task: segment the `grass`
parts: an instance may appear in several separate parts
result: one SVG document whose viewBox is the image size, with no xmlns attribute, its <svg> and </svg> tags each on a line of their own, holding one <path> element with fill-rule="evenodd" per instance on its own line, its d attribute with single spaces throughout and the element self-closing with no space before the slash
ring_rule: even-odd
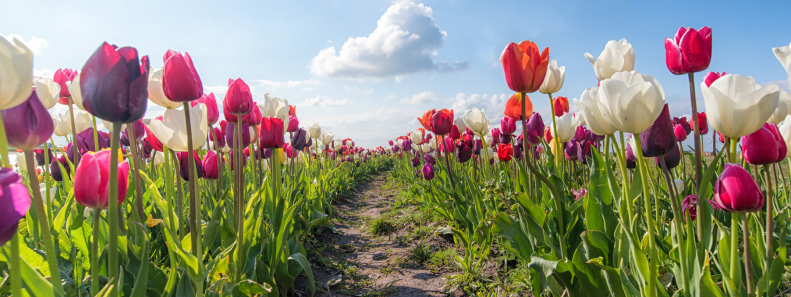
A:
<svg viewBox="0 0 791 297">
<path fill-rule="evenodd" d="M 421 241 L 415 244 L 415 246 L 409 250 L 411 258 L 416 262 L 421 264 L 425 262 L 431 258 L 433 250 L 432 244 L 427 244 Z"/>
<path fill-rule="evenodd" d="M 428 260 L 428 264 L 433 268 L 437 269 L 444 268 L 450 268 L 454 266 L 453 264 L 455 260 L 454 256 L 458 255 L 458 253 L 454 247 L 451 247 L 446 249 L 434 252 Z"/>
<path fill-rule="evenodd" d="M 386 235 L 397 230 L 396 224 L 392 222 L 389 218 L 385 216 L 380 217 L 375 219 L 371 221 L 369 228 L 369 232 L 374 235 Z"/>
</svg>

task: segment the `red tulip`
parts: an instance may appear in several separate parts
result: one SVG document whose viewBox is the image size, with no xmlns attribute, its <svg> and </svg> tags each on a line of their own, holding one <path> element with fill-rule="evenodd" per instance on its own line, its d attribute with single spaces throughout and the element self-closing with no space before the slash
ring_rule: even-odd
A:
<svg viewBox="0 0 791 297">
<path fill-rule="evenodd" d="M 69 68 L 65 68 L 63 69 L 58 69 L 55 73 L 53 79 L 60 87 L 60 95 L 58 103 L 66 105 L 68 104 L 68 99 L 71 95 L 68 87 L 66 82 L 71 82 L 78 74 L 78 72 Z"/>
<path fill-rule="evenodd" d="M 283 128 L 284 122 L 278 118 L 264 117 L 258 131 L 259 141 L 260 146 L 264 148 L 282 148 L 284 145 Z"/>
<path fill-rule="evenodd" d="M 725 166 L 723 171 L 717 180 L 714 189 L 715 200 L 722 210 L 731 213 L 756 212 L 763 208 L 765 199 L 761 190 L 755 181 L 746 170 L 739 165 L 728 163 Z"/>
<path fill-rule="evenodd" d="M 708 133 L 708 128 L 707 117 L 705 112 L 701 112 L 697 115 L 699 116 L 695 120 L 693 115 L 693 119 L 691 122 L 692 127 L 698 123 L 699 121 L 700 125 L 699 128 L 701 136 L 702 135 L 704 135 Z"/>
<path fill-rule="evenodd" d="M 665 39 L 666 57 L 666 64 L 671 73 L 679 75 L 689 73 L 702 71 L 708 68 L 711 60 L 712 50 L 712 30 L 708 27 L 703 26 L 699 31 L 694 29 L 681 27 L 677 32 L 674 40 L 667 38 Z"/>
<path fill-rule="evenodd" d="M 706 87 L 710 87 L 712 83 L 713 83 L 718 79 L 723 76 L 724 76 L 728 74 L 725 72 L 720 72 L 722 73 L 716 72 L 708 72 L 704 79 L 704 83 L 708 86 Z"/>
<path fill-rule="evenodd" d="M 203 170 L 203 178 L 208 179 L 217 179 L 219 176 L 219 164 L 220 160 L 217 156 L 214 151 L 209 150 L 205 156 L 203 160 L 202 166 Z"/>
<path fill-rule="evenodd" d="M 155 151 L 163 152 L 164 148 L 164 146 L 148 128 L 148 127 L 144 126 L 146 136 L 145 141 L 148 142 L 152 149 L 157 150 Z M 163 120 L 163 116 L 159 116 L 155 119 L 162 120 Z"/>
<path fill-rule="evenodd" d="M 447 135 L 450 131 L 453 125 L 454 118 L 454 114 L 453 110 L 443 109 L 433 114 L 431 118 L 430 123 L 431 131 L 438 135 Z"/>
<path fill-rule="evenodd" d="M 219 112 L 217 103 L 215 97 L 216 96 L 212 93 L 207 94 L 203 94 L 200 98 L 196 100 L 191 102 L 191 106 L 195 106 L 199 103 L 204 103 L 207 108 L 207 119 L 209 125 L 214 125 L 219 119 Z"/>
<path fill-rule="evenodd" d="M 169 49 L 163 57 L 164 62 L 162 84 L 165 95 L 172 101 L 177 102 L 185 102 L 199 99 L 203 94 L 203 86 L 199 76 L 188 53 L 183 54 Z"/>
<path fill-rule="evenodd" d="M 111 154 L 115 152 L 108 150 L 103 150 L 94 154 L 87 154 L 83 155 L 75 171 L 74 184 L 74 198 L 82 205 L 93 208 L 107 209 L 109 205 L 109 185 Z M 117 197 L 119 205 L 124 201 L 127 191 L 127 184 L 129 169 L 129 165 L 127 160 L 118 164 L 117 181 Z"/>
<path fill-rule="evenodd" d="M 553 138 L 552 135 L 551 127 L 547 126 L 544 130 L 544 138 L 547 143 L 549 143 L 551 142 Z"/>
<path fill-rule="evenodd" d="M 784 140 L 780 134 L 776 125 L 772 123 L 766 123 L 757 131 L 743 137 L 742 156 L 748 164 L 758 165 L 770 164 L 782 161 L 786 156 L 787 148 Z"/>
<path fill-rule="evenodd" d="M 537 91 L 540 87 L 546 75 L 547 69 L 549 62 L 549 49 L 546 47 L 540 55 L 536 43 L 529 41 L 524 41 L 519 44 L 514 43 L 510 43 L 506 46 L 501 55 L 500 60 L 503 67 L 507 84 L 509 88 L 515 92 L 522 93 L 531 93 Z"/>
<path fill-rule="evenodd" d="M 513 147 L 509 144 L 500 144 L 497 149 L 497 155 L 499 160 L 503 162 L 508 162 L 512 159 L 513 155 Z"/>
<path fill-rule="evenodd" d="M 461 136 L 456 125 L 453 125 L 449 134 L 450 134 L 449 136 L 454 140 L 459 139 Z M 426 142 L 428 140 L 424 139 L 423 143 L 420 144 L 422 144 Z"/>
<path fill-rule="evenodd" d="M 554 115 L 558 117 L 562 116 L 568 113 L 569 111 L 569 105 L 568 98 L 566 97 L 558 97 L 553 99 L 553 101 Z"/>
<path fill-rule="evenodd" d="M 686 131 L 682 125 L 675 125 L 674 128 L 674 133 L 677 139 L 677 141 L 681 142 L 686 140 L 687 136 L 687 135 Z"/>
<path fill-rule="evenodd" d="M 418 117 L 417 119 L 426 130 L 432 131 L 431 124 L 431 120 L 433 116 L 436 112 L 436 109 L 432 109 L 424 113 L 422 117 Z"/>
<path fill-rule="evenodd" d="M 525 119 L 524 118 L 521 107 L 522 101 L 522 93 L 516 93 L 510 97 L 506 103 L 504 114 L 506 116 L 520 121 Z M 525 104 L 525 114 L 533 114 L 533 106 L 532 102 L 529 97 L 525 94 L 526 99 Z"/>
<path fill-rule="evenodd" d="M 288 113 L 290 116 L 297 117 L 295 110 L 295 106 L 293 105 L 289 105 L 289 113 Z"/>
<path fill-rule="evenodd" d="M 299 126 L 299 122 L 297 117 L 289 115 L 289 121 L 287 129 L 287 132 L 296 132 Z"/>
<path fill-rule="evenodd" d="M 97 50 L 87 61 L 80 74 L 80 86 L 84 108 L 91 114 L 99 118 L 112 122 L 130 123 L 141 119 L 145 113 L 148 100 L 148 77 L 149 65 L 148 56 L 143 56 L 139 61 L 137 50 L 131 47 L 125 47 L 117 48 L 105 42 Z"/>
</svg>

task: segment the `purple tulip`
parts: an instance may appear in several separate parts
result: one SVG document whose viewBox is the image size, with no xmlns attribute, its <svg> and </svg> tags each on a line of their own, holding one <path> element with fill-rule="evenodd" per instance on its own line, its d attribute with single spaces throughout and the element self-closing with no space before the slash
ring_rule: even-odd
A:
<svg viewBox="0 0 791 297">
<path fill-rule="evenodd" d="M 235 123 L 229 121 L 226 126 L 225 135 L 225 140 L 228 146 L 234 148 L 234 139 L 236 138 L 235 133 Z M 250 143 L 251 139 L 249 125 L 242 123 L 242 147 L 247 147 Z"/>
<path fill-rule="evenodd" d="M 179 167 L 179 172 L 181 176 L 185 181 L 189 181 L 188 159 L 188 152 L 179 152 L 178 155 Z M 203 178 L 203 169 L 202 162 L 200 158 L 197 153 L 193 151 L 193 155 L 196 172 L 196 178 Z"/>
<path fill-rule="evenodd" d="M 8 109 L 2 110 L 3 121 L 7 134 L 8 145 L 18 149 L 31 150 L 45 143 L 51 137 L 54 130 L 54 123 L 46 108 L 39 99 L 34 90 L 28 99 L 21 104 Z"/>
<path fill-rule="evenodd" d="M 427 164 L 436 165 L 436 161 L 434 157 L 429 154 L 424 154 L 423 157 L 424 162 Z"/>
<path fill-rule="evenodd" d="M 678 145 L 674 145 L 671 151 L 667 154 L 663 156 L 657 157 L 655 159 L 658 166 L 661 166 L 661 163 L 659 162 L 659 158 L 663 158 L 668 170 L 672 169 L 676 167 L 680 164 L 681 156 L 680 151 L 678 147 Z"/>
<path fill-rule="evenodd" d="M 62 154 L 57 160 L 57 162 L 52 162 L 50 165 L 50 174 L 53 179 L 58 182 L 63 182 L 63 175 L 60 169 L 59 164 L 64 168 L 66 175 L 70 177 L 70 168 L 69 163 L 66 159 Z"/>
<path fill-rule="evenodd" d="M 529 144 L 534 146 L 541 143 L 541 136 L 544 130 L 545 126 L 541 117 L 539 113 L 534 112 L 529 119 L 526 125 L 526 130 L 524 134 L 527 136 L 527 140 Z M 517 142 L 522 142 L 522 134 Z"/>
<path fill-rule="evenodd" d="M 419 167 L 420 165 L 420 157 L 418 152 L 416 151 L 414 151 L 414 155 L 412 159 L 411 160 L 411 165 L 414 167 Z"/>
<path fill-rule="evenodd" d="M 148 96 L 147 88 L 149 65 L 148 56 L 144 56 L 139 61 L 137 49 L 130 47 L 123 47 L 119 48 L 104 42 L 89 59 L 80 73 L 80 85 L 84 106 L 87 111 L 98 118 L 113 122 L 131 123 L 142 118 L 147 108 Z"/>
<path fill-rule="evenodd" d="M 23 184 L 19 175 L 10 168 L 0 168 L 0 219 L 0 245 L 3 245 L 10 240 L 17 231 L 18 223 L 26 214 L 29 208 L 31 202 L 27 187 Z"/>
<path fill-rule="evenodd" d="M 570 141 L 566 142 L 565 147 L 566 145 L 565 150 L 566 158 L 569 160 L 577 160 L 578 158 L 578 153 L 579 147 L 578 142 L 579 142 L 576 138 L 572 138 Z"/>
<path fill-rule="evenodd" d="M 291 144 L 294 148 L 295 149 L 299 151 L 303 150 L 306 145 L 306 135 L 307 131 L 302 129 L 298 128 L 293 134 L 291 138 Z"/>
<path fill-rule="evenodd" d="M 46 164 L 44 149 L 34 149 L 33 152 L 34 152 L 36 161 L 38 166 L 45 166 L 50 164 Z M 47 153 L 49 156 L 49 162 L 51 163 L 55 160 L 55 156 L 52 149 L 47 149 Z"/>
<path fill-rule="evenodd" d="M 656 157 L 664 155 L 670 152 L 676 144 L 677 140 L 675 134 L 672 120 L 669 113 L 668 104 L 665 104 L 663 109 L 659 116 L 650 127 L 639 135 L 642 146 L 642 150 L 644 157 Z"/>
<path fill-rule="evenodd" d="M 84 131 L 76 135 L 76 143 L 80 154 L 85 154 L 89 152 L 97 152 L 110 147 L 110 140 L 107 134 L 101 131 L 97 131 L 98 142 L 99 148 L 95 147 L 94 136 L 93 128 L 89 128 Z"/>
<path fill-rule="evenodd" d="M 428 181 L 432 180 L 434 177 L 434 170 L 433 165 L 429 164 L 425 164 L 422 169 L 424 179 Z"/>
</svg>

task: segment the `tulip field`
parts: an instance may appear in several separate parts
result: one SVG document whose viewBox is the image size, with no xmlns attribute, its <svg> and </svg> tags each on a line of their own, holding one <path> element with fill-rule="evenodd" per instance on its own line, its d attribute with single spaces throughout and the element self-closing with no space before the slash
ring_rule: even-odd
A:
<svg viewBox="0 0 791 297">
<path fill-rule="evenodd" d="M 425 242 L 443 242 L 446 252 L 441 287 L 417 288 L 427 294 L 463 296 L 789 296 L 791 289 L 790 233 L 791 191 L 791 94 L 774 84 L 758 85 L 751 76 L 707 71 L 712 58 L 712 28 L 682 28 L 665 42 L 667 69 L 683 82 L 689 81 L 691 118 L 672 114 L 660 81 L 635 69 L 635 52 L 626 39 L 608 41 L 598 57 L 585 53 L 599 82 L 571 101 L 562 95 L 566 69 L 531 40 L 506 45 L 500 57 L 506 86 L 515 93 L 507 101 L 499 123 L 489 120 L 483 110 L 430 109 L 417 118 L 419 127 L 405 125 L 401 135 L 384 135 L 391 140 L 374 147 L 363 147 L 298 114 L 298 110 L 285 99 L 269 94 L 254 98 L 249 85 L 241 78 L 229 78 L 223 99 L 206 90 L 189 53 L 167 50 L 160 64 L 132 47 L 103 43 L 87 58 L 82 69 L 58 69 L 52 77 L 33 77 L 33 55 L 26 45 L 14 38 L 0 37 L 0 281 L 1 296 L 409 296 L 395 291 L 353 290 L 354 269 L 338 269 L 326 252 L 336 245 L 326 239 L 342 236 L 338 204 L 348 201 L 375 177 L 382 176 L 399 190 L 381 209 L 412 211 L 431 219 L 408 224 L 386 218 L 362 220 L 363 242 L 389 240 L 410 249 L 410 265 L 424 268 L 443 251 Z M 791 47 L 772 49 L 782 65 L 791 75 Z M 550 104 L 549 120 L 533 110 L 534 101 Z M 56 104 L 69 107 L 67 113 L 49 113 Z M 414 242 L 404 239 L 401 232 L 420 234 Z M 160 114 L 147 113 L 153 105 L 167 108 Z M 714 148 L 703 147 L 704 139 L 714 139 Z M 332 273 L 335 281 L 318 277 Z"/>
</svg>

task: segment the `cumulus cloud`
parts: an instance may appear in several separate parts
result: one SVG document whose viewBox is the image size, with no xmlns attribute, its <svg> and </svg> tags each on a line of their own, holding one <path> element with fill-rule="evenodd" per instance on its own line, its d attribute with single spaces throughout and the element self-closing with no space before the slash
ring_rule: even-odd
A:
<svg viewBox="0 0 791 297">
<path fill-rule="evenodd" d="M 333 46 L 323 49 L 311 61 L 310 69 L 313 74 L 335 78 L 365 79 L 369 78 L 380 79 L 394 76 L 403 79 L 403 75 L 426 71 L 441 71 L 445 72 L 463 70 L 469 68 L 469 61 L 455 62 L 447 62 L 437 61 L 437 50 L 443 46 L 447 33 L 441 30 L 434 22 L 432 9 L 422 4 L 416 4 L 408 0 L 394 3 L 378 20 L 376 29 L 367 37 L 349 38 L 341 47 L 339 51 Z"/>
<path fill-rule="evenodd" d="M 298 107 L 311 107 L 315 106 L 328 107 L 342 107 L 349 106 L 352 102 L 347 98 L 340 100 L 334 100 L 328 96 L 320 95 L 315 96 L 317 97 L 308 98 L 302 103 L 295 105 Z"/>
<path fill-rule="evenodd" d="M 343 91 L 350 94 L 367 96 L 374 92 L 374 88 L 367 89 L 363 89 L 347 86 L 343 86 Z"/>
<path fill-rule="evenodd" d="M 405 104 L 411 105 L 415 105 L 424 104 L 432 102 L 437 101 L 437 96 L 433 93 L 429 91 L 419 93 L 415 94 L 410 97 L 407 97 L 400 100 L 400 103 Z"/>
<path fill-rule="evenodd" d="M 475 107 L 484 111 L 488 119 L 492 121 L 492 123 L 499 123 L 499 121 L 503 116 L 503 112 L 505 109 L 505 105 L 510 96 L 507 94 L 495 94 L 491 95 L 485 94 L 477 94 L 467 95 L 463 93 L 458 93 L 452 105 L 454 112 L 459 116 L 463 115 L 464 112 Z"/>
<path fill-rule="evenodd" d="M 23 43 L 36 55 L 42 55 L 42 50 L 48 46 L 48 42 L 44 39 L 33 36 L 28 40 L 17 34 L 9 34 L 7 38 L 13 40 L 14 37 Z"/>
<path fill-rule="evenodd" d="M 279 81 L 273 81 L 267 80 L 255 79 L 254 82 L 256 82 L 267 90 L 270 91 L 276 91 L 283 88 L 293 88 L 302 86 L 304 90 L 309 89 L 313 88 L 309 86 L 320 84 L 321 82 L 314 79 L 303 80 L 301 81 L 297 80 Z"/>
</svg>

